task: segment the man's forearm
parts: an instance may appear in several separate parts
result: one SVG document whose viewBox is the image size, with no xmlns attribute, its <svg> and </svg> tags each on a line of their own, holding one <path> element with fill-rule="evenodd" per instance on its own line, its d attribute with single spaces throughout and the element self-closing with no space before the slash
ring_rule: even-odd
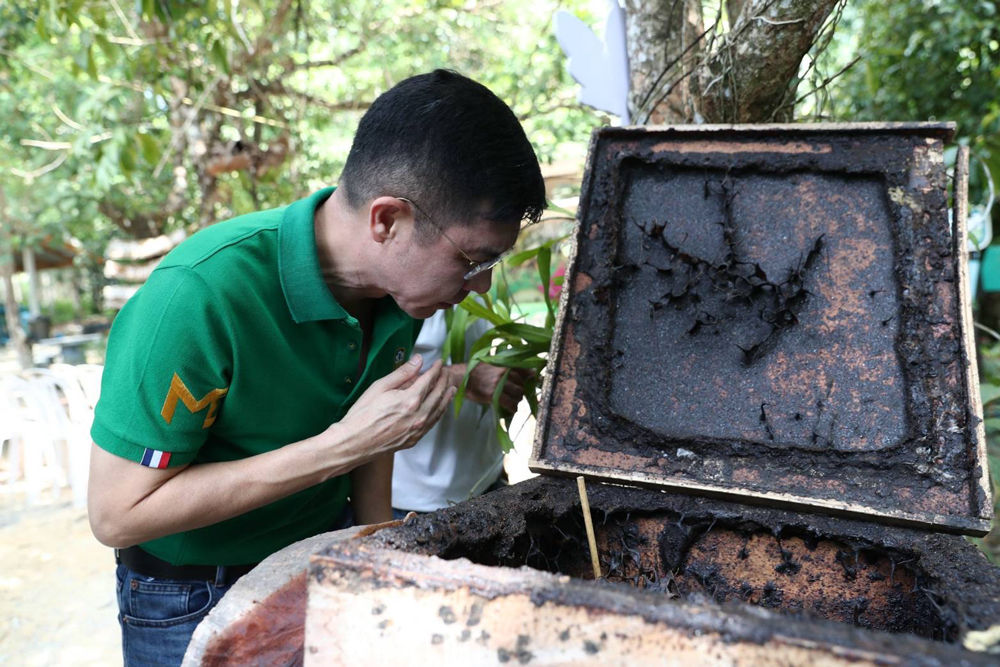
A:
<svg viewBox="0 0 1000 667">
<path fill-rule="evenodd" d="M 391 492 L 394 454 L 382 455 L 369 463 L 354 469 L 351 474 L 352 482 L 352 492 L 351 496 L 356 524 L 373 524 L 392 520 Z"/>
<path fill-rule="evenodd" d="M 363 450 L 342 442 L 335 429 L 315 437 L 279 448 L 273 451 L 236 461 L 192 465 L 182 469 L 157 470 L 143 467 L 104 451 L 95 445 L 92 450 L 89 500 L 90 520 L 95 536 L 106 545 L 121 548 L 174 533 L 195 529 L 223 521 L 263 506 L 336 476 L 348 473 L 357 466 L 368 462 L 366 458 L 355 453 Z"/>
</svg>

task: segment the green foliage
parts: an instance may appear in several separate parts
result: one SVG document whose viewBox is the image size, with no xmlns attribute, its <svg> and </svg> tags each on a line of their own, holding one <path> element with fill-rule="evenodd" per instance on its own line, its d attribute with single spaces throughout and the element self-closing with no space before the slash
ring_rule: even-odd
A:
<svg viewBox="0 0 1000 667">
<path fill-rule="evenodd" d="M 839 47 L 830 50 L 825 58 L 845 60 L 853 51 L 862 59 L 831 85 L 831 107 L 836 118 L 854 121 L 871 120 L 886 121 L 951 120 L 958 124 L 958 141 L 969 145 L 974 157 L 988 165 L 996 181 L 1000 180 L 1000 3 L 996 0 L 900 0 L 893 2 L 862 0 L 851 7 L 839 31 Z M 970 174 L 970 203 L 981 203 L 985 195 L 985 180 L 981 170 L 973 168 Z"/>
<path fill-rule="evenodd" d="M 852 6 L 839 33 L 840 46 L 829 51 L 826 58 L 846 60 L 856 53 L 862 59 L 831 86 L 831 109 L 839 119 L 854 121 L 952 120 L 957 123 L 957 142 L 969 145 L 973 159 L 991 170 L 994 180 L 1000 182 L 1000 4 L 995 0 L 899 0 L 895 2 L 864 0 Z M 985 406 L 988 459 L 995 490 L 1000 491 L 1000 387 L 1000 347 L 981 349 L 982 400 Z M 987 188 L 983 170 L 974 165 L 970 171 L 970 204 L 986 204 Z M 1000 563 L 1000 531 L 995 530 L 983 540 L 974 540 L 994 562 Z M 994 229 L 1000 222 L 1000 207 L 994 206 Z M 949 161 L 954 161 L 954 149 L 947 152 Z"/>
<path fill-rule="evenodd" d="M 980 389 L 984 412 L 988 462 L 994 491 L 994 515 L 1000 514 L 1000 342 L 990 346 L 983 346 L 980 351 L 981 361 L 980 366 L 981 382 Z M 1000 530 L 996 528 L 984 538 L 973 540 L 987 555 L 995 563 L 1000 565 Z"/>
<path fill-rule="evenodd" d="M 52 303 L 49 308 L 52 324 L 57 326 L 71 322 L 80 315 L 74 306 L 71 301 L 59 299 Z"/>
<path fill-rule="evenodd" d="M 576 90 L 551 29 L 551 15 L 559 5 L 589 19 L 589 0 L 443 2 L 439 0 L 371 2 L 304 3 L 297 0 L 170 0 L 48 0 L 43 3 L 0 3 L 0 217 L 0 253 L 47 238 L 74 237 L 85 247 L 77 263 L 94 282 L 100 281 L 104 251 L 111 238 L 156 236 L 183 227 L 190 230 L 243 213 L 283 205 L 337 180 L 360 115 L 377 96 L 403 78 L 439 67 L 453 68 L 484 83 L 510 104 L 543 161 L 581 154 L 599 114 L 576 103 Z M 235 170 L 219 166 L 219 158 L 242 151 L 256 159 L 284 146 L 272 163 L 259 161 Z"/>
<path fill-rule="evenodd" d="M 537 417 L 541 386 L 540 376 L 545 369 L 554 330 L 557 302 L 550 294 L 552 279 L 551 259 L 554 247 L 567 237 L 560 236 L 511 255 L 494 271 L 498 278 L 492 296 L 468 296 L 448 318 L 449 333 L 443 357 L 450 357 L 453 363 L 462 363 L 466 357 L 455 341 L 464 339 L 467 326 L 477 318 L 490 322 L 493 326 L 475 341 L 470 351 L 466 374 L 454 398 L 456 415 L 463 404 L 468 380 L 475 367 L 481 362 L 509 369 L 523 369 L 535 373 L 525 384 L 525 396 L 533 416 Z M 507 279 L 507 270 L 521 267 L 533 260 L 535 265 L 535 285 L 542 288 L 544 309 L 539 315 L 543 324 L 532 324 L 524 321 L 530 317 L 528 310 L 514 298 Z M 510 431 L 512 415 L 501 408 L 499 400 L 510 371 L 503 376 L 494 393 L 492 405 L 495 430 L 504 453 L 514 447 Z"/>
</svg>

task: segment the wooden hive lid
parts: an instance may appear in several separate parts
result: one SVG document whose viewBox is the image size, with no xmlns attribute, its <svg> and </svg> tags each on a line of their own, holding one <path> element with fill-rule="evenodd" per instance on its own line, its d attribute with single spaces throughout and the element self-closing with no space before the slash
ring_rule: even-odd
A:
<svg viewBox="0 0 1000 667">
<path fill-rule="evenodd" d="M 960 161 L 955 187 L 958 228 L 951 234 L 943 150 L 955 130 L 951 123 L 861 124 L 607 128 L 594 132 L 560 309 L 530 467 L 533 471 L 661 488 L 971 534 L 987 533 L 992 510 L 971 321 L 965 252 L 965 172 Z"/>
</svg>

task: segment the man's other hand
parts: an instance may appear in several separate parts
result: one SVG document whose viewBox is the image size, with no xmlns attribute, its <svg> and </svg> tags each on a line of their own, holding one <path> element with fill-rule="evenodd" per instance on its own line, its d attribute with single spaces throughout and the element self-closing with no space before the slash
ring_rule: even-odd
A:
<svg viewBox="0 0 1000 667">
<path fill-rule="evenodd" d="M 410 361 L 370 386 L 351 408 L 342 420 L 332 425 L 329 430 L 340 432 L 346 440 L 362 450 L 357 453 L 369 460 L 385 454 L 412 447 L 440 418 L 456 391 L 450 373 L 444 372 L 440 360 L 420 375 L 421 358 L 416 354 Z"/>
<path fill-rule="evenodd" d="M 491 405 L 494 393 L 504 374 L 508 369 L 483 363 L 478 363 L 470 374 L 465 396 L 470 400 L 483 405 Z M 515 413 L 520 402 L 524 395 L 524 383 L 534 375 L 533 371 L 525 369 L 510 369 L 510 373 L 504 386 L 499 401 L 500 406 L 505 410 L 511 413 Z M 466 364 L 450 366 L 459 383 L 466 372 Z"/>
</svg>

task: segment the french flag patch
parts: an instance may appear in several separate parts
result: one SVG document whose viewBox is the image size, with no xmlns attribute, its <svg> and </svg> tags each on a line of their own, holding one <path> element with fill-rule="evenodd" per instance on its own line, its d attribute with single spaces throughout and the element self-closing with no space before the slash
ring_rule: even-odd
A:
<svg viewBox="0 0 1000 667">
<path fill-rule="evenodd" d="M 144 466 L 161 469 L 167 468 L 172 453 L 146 448 L 140 463 Z"/>
</svg>

